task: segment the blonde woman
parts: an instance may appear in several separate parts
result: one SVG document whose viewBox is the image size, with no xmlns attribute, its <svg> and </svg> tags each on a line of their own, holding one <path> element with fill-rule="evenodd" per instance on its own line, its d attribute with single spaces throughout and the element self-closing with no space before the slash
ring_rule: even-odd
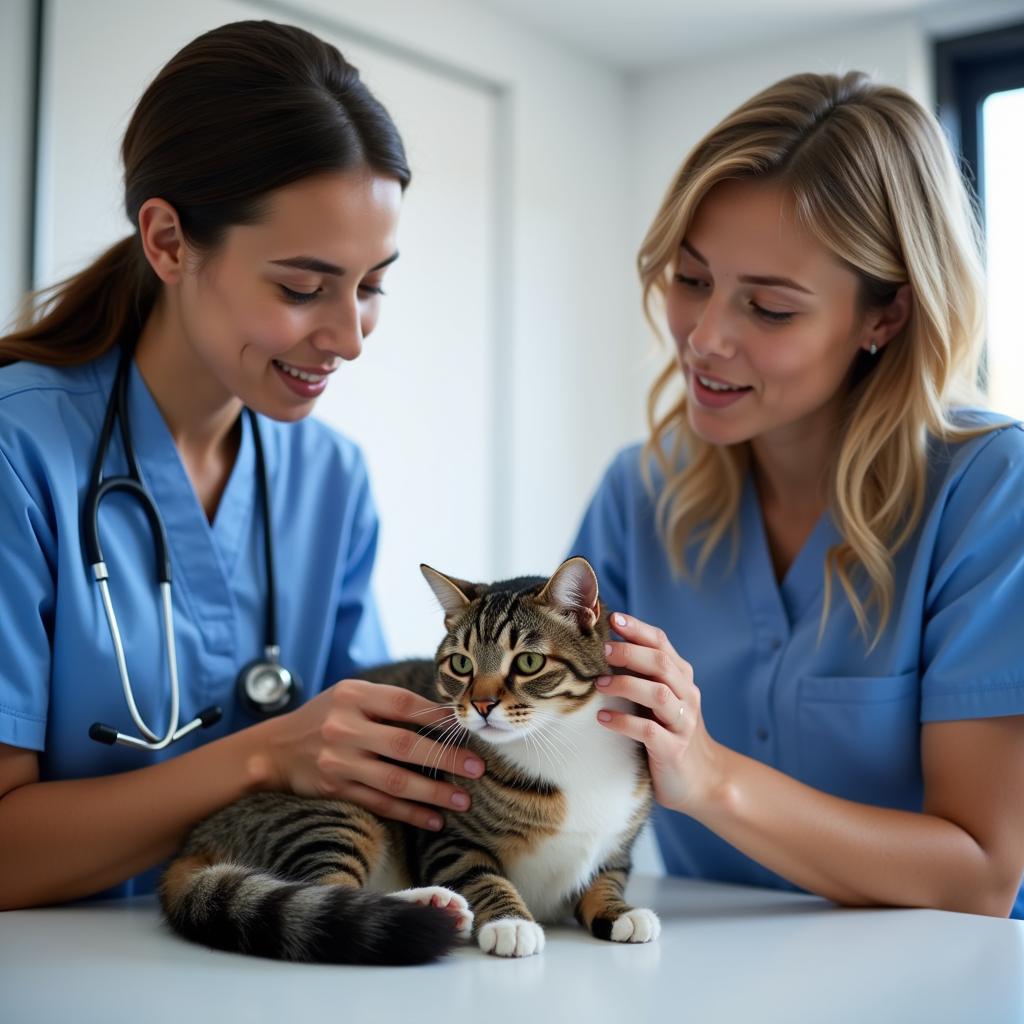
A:
<svg viewBox="0 0 1024 1024">
<path fill-rule="evenodd" d="M 853 74 L 791 76 L 750 99 L 699 142 L 677 173 L 638 255 L 647 311 L 660 298 L 676 352 L 649 397 L 651 438 L 613 461 L 587 512 L 573 550 L 593 560 L 619 641 L 608 646 L 615 674 L 600 685 L 640 705 L 636 714 L 601 712 L 601 723 L 646 745 L 659 803 L 654 827 L 671 873 L 751 884 L 803 888 L 845 905 L 900 905 L 1024 917 L 1024 500 L 1024 429 L 982 409 L 974 388 L 983 340 L 982 282 L 973 210 L 936 120 L 905 93 Z"/>
</svg>

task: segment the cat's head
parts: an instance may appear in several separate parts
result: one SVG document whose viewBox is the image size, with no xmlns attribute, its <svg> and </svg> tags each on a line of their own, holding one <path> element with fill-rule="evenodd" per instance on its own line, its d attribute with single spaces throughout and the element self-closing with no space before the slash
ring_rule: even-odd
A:
<svg viewBox="0 0 1024 1024">
<path fill-rule="evenodd" d="M 420 568 L 444 609 L 447 634 L 436 653 L 436 683 L 440 699 L 451 705 L 461 725 L 489 742 L 498 744 L 518 739 L 587 707 L 595 696 L 595 679 L 608 671 L 603 647 L 609 631 L 598 593 L 598 581 L 590 564 L 580 556 L 566 560 L 550 578 L 526 577 L 489 585 L 471 583 L 443 575 L 425 564 Z"/>
</svg>

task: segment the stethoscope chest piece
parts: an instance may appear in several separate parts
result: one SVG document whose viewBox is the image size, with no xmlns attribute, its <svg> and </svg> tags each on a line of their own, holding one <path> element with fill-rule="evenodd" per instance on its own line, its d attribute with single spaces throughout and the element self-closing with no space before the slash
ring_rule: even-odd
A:
<svg viewBox="0 0 1024 1024">
<path fill-rule="evenodd" d="M 236 686 L 238 701 L 252 715 L 263 717 L 280 714 L 292 709 L 298 704 L 301 691 L 301 680 L 277 661 L 277 648 L 267 647 L 263 658 L 254 660 L 243 667 L 239 674 Z"/>
</svg>

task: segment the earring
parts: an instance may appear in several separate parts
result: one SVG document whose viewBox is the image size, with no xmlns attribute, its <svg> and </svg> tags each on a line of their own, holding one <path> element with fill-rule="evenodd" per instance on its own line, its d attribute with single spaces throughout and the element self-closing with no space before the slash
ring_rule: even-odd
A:
<svg viewBox="0 0 1024 1024">
<path fill-rule="evenodd" d="M 869 349 L 869 354 L 873 356 L 877 355 L 878 351 L 877 343 L 872 343 Z"/>
</svg>

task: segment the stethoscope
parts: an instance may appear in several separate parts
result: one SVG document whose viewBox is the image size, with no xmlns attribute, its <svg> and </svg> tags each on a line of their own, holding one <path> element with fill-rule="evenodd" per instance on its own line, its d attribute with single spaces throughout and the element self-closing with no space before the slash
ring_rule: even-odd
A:
<svg viewBox="0 0 1024 1024">
<path fill-rule="evenodd" d="M 108 404 L 81 517 L 85 552 L 105 610 L 125 699 L 136 727 L 146 739 L 124 734 L 111 726 L 96 722 L 89 729 L 90 738 L 106 744 L 120 743 L 139 749 L 160 750 L 199 728 L 211 726 L 222 718 L 222 709 L 215 705 L 202 709 L 194 719 L 179 728 L 179 686 L 175 648 L 170 563 L 165 529 L 154 501 L 143 482 L 133 446 L 127 408 L 127 387 L 133 351 L 126 345 Z M 99 542 L 98 515 L 102 499 L 114 491 L 122 491 L 140 501 L 150 526 L 156 557 L 156 571 L 161 597 L 167 663 L 171 684 L 171 706 L 167 728 L 162 738 L 145 723 L 137 707 L 130 682 L 121 637 L 110 596 L 107 569 Z M 253 715 L 267 717 L 285 712 L 299 703 L 301 680 L 278 662 L 280 649 L 276 640 L 275 587 L 272 535 L 266 467 L 257 416 L 247 408 L 253 436 L 264 527 L 264 545 L 268 590 L 263 656 L 242 667 L 236 682 L 236 695 L 241 704 Z M 117 419 L 130 475 L 102 478 L 102 468 Z"/>
</svg>

